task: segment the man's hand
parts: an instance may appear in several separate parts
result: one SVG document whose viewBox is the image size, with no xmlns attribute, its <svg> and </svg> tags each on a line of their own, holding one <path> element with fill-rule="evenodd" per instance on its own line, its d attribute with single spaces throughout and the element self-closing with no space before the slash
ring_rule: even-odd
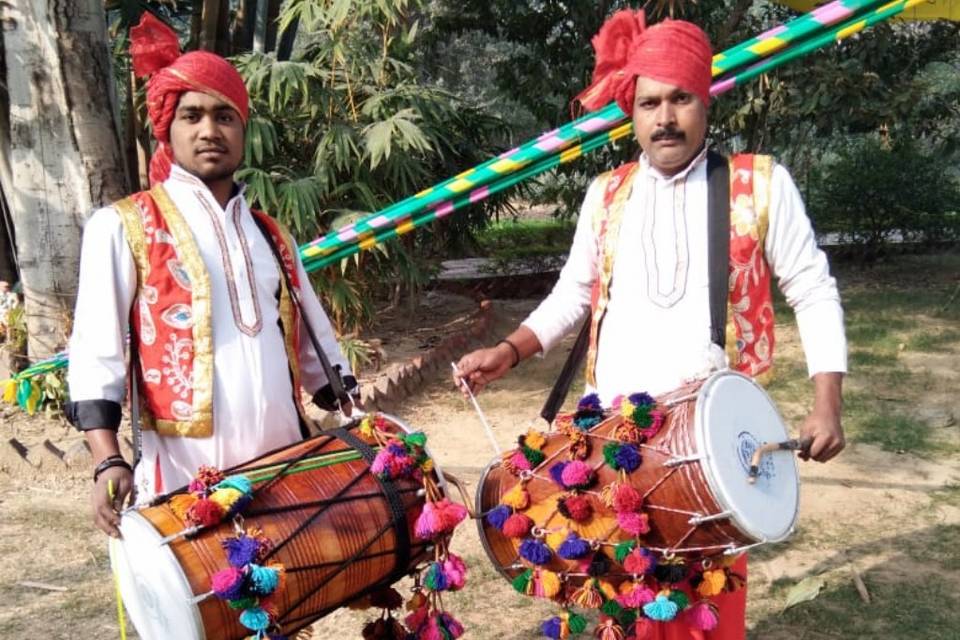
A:
<svg viewBox="0 0 960 640">
<path fill-rule="evenodd" d="M 836 456 L 845 446 L 845 440 L 841 423 L 841 413 L 842 403 L 841 394 L 843 373 L 819 373 L 814 376 L 815 392 L 814 408 L 804 421 L 800 431 L 801 439 L 809 439 L 811 443 L 809 449 L 800 456 L 805 460 L 812 459 L 819 462 L 825 462 Z"/>
<path fill-rule="evenodd" d="M 478 393 L 488 384 L 500 378 L 514 365 L 515 355 L 510 346 L 505 343 L 501 343 L 493 347 L 476 350 L 462 357 L 456 365 L 456 370 L 454 374 L 454 381 L 458 388 L 466 395 L 466 391 L 463 387 L 464 382 L 473 393 Z"/>
<path fill-rule="evenodd" d="M 133 475 L 130 470 L 124 467 L 117 466 L 108 468 L 101 472 L 94 486 L 92 494 L 92 503 L 95 525 L 111 537 L 119 538 L 120 512 L 130 496 L 133 488 Z"/>
</svg>

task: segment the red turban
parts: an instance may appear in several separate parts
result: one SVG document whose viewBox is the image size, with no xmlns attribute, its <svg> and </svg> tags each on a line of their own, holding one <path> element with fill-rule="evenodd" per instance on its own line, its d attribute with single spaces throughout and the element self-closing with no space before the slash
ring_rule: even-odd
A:
<svg viewBox="0 0 960 640">
<path fill-rule="evenodd" d="M 249 97 L 242 77 L 228 61 L 218 55 L 203 50 L 180 55 L 178 38 L 175 32 L 149 12 L 144 12 L 141 22 L 130 30 L 130 51 L 135 74 L 139 77 L 151 75 L 146 88 L 148 116 L 152 124 L 153 134 L 159 144 L 151 159 L 149 176 L 152 183 L 162 182 L 168 177 L 173 160 L 173 154 L 169 142 L 169 131 L 180 96 L 187 91 L 201 92 L 222 100 L 236 110 L 245 125 L 249 114 Z"/>
<path fill-rule="evenodd" d="M 610 17 L 592 40 L 596 58 L 592 84 L 576 98 L 590 111 L 600 109 L 615 100 L 626 114 L 632 114 L 636 80 L 640 76 L 677 86 L 699 97 L 706 107 L 710 102 L 709 90 L 712 78 L 712 53 L 709 38 L 700 28 L 690 22 L 668 19 L 646 29 L 644 11 L 621 10 Z"/>
</svg>

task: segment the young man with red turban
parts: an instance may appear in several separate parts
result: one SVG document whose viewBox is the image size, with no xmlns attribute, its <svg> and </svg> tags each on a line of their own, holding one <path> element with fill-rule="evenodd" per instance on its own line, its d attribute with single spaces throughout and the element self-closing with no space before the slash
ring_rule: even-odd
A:
<svg viewBox="0 0 960 640">
<path fill-rule="evenodd" d="M 308 321 L 332 365 L 342 370 L 346 387 L 356 387 L 328 319 L 312 289 L 292 237 L 273 218 L 251 208 L 233 176 L 244 155 L 244 129 L 249 115 L 248 96 L 242 77 L 224 58 L 201 50 L 180 56 L 177 36 L 148 12 L 139 26 L 131 30 L 131 51 L 137 75 L 151 75 L 147 88 L 148 113 L 158 145 L 149 167 L 152 187 L 94 213 L 85 226 L 78 295 L 70 351 L 68 418 L 85 433 L 96 463 L 93 497 L 95 524 L 110 535 L 119 535 L 117 511 L 135 486 L 140 500 L 186 485 L 202 464 L 224 469 L 301 439 L 306 419 L 300 399 L 300 385 L 327 409 L 333 407 L 332 387 L 306 334 Z M 119 452 L 117 436 L 127 379 L 125 340 L 130 329 L 131 385 L 137 393 L 143 452 L 134 474 Z M 298 290 L 306 318 L 300 312 L 286 283 Z"/>
<path fill-rule="evenodd" d="M 513 333 L 493 347 L 474 351 L 459 360 L 456 382 L 466 381 L 475 391 L 502 376 L 524 359 L 550 350 L 589 313 L 592 327 L 586 363 L 587 387 L 608 407 L 616 395 L 644 391 L 657 395 L 724 366 L 760 378 L 771 368 L 774 347 L 771 273 L 794 310 L 814 390 L 813 409 L 801 427 L 801 436 L 812 441 L 807 456 L 823 463 L 838 454 L 845 444 L 841 424 L 841 385 L 846 366 L 846 344 L 839 295 L 823 252 L 819 250 L 799 194 L 787 171 L 766 156 L 738 155 L 729 159 L 730 176 L 729 317 L 725 339 L 715 340 L 711 330 L 708 255 L 707 111 L 710 101 L 712 48 L 705 33 L 690 22 L 667 20 L 646 29 L 643 12 L 620 11 L 608 20 L 593 41 L 597 55 L 593 83 L 579 98 L 587 109 L 597 109 L 615 100 L 632 119 L 642 153 L 639 160 L 597 177 L 584 198 L 571 251 L 553 291 Z M 678 621 L 661 624 L 648 638 L 732 640 L 745 637 L 745 589 L 715 597 L 721 626 L 704 633 Z M 745 557 L 734 568 L 745 575 Z"/>
</svg>

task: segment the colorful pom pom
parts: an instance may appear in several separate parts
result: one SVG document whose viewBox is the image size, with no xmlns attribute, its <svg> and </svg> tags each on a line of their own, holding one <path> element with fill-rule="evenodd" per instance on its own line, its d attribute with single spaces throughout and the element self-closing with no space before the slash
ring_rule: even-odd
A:
<svg viewBox="0 0 960 640">
<path fill-rule="evenodd" d="M 654 575 L 659 582 L 663 583 L 674 584 L 682 581 L 687 577 L 688 571 L 686 565 L 681 562 L 660 562 L 654 570 Z"/>
<path fill-rule="evenodd" d="M 529 463 L 533 467 L 540 465 L 546 458 L 545 454 L 537 449 L 526 446 L 521 450 L 524 457 Z"/>
<path fill-rule="evenodd" d="M 219 571 L 213 574 L 211 578 L 211 589 L 219 598 L 227 600 L 237 600 L 242 596 L 244 584 L 244 576 L 242 571 L 235 567 L 231 567 Z"/>
<path fill-rule="evenodd" d="M 697 586 L 697 590 L 698 594 L 704 597 L 710 597 L 718 595 L 723 592 L 727 582 L 725 573 L 723 569 L 715 569 L 711 570 L 707 570 L 702 573 L 702 580 Z"/>
<path fill-rule="evenodd" d="M 562 585 L 559 575 L 554 572 L 537 568 L 534 572 L 530 585 L 531 595 L 547 599 L 552 599 L 559 593 Z"/>
<path fill-rule="evenodd" d="M 555 616 L 541 623 L 541 631 L 543 635 L 554 640 L 560 640 L 565 638 L 568 636 L 562 634 L 562 622 L 559 616 Z"/>
<path fill-rule="evenodd" d="M 635 575 L 645 575 L 651 573 L 657 565 L 656 556 L 646 548 L 636 548 L 628 554 L 622 563 L 626 572 Z"/>
<path fill-rule="evenodd" d="M 577 410 L 580 411 L 602 411 L 603 409 L 598 393 L 591 393 L 584 396 L 578 401 Z"/>
<path fill-rule="evenodd" d="M 684 614 L 690 626 L 703 631 L 712 631 L 719 625 L 719 613 L 716 606 L 712 603 L 705 601 L 700 601 L 695 604 Z"/>
<path fill-rule="evenodd" d="M 603 596 L 599 590 L 596 579 L 587 579 L 583 585 L 572 594 L 570 601 L 574 604 L 583 608 L 598 609 L 602 606 L 604 600 Z"/>
<path fill-rule="evenodd" d="M 448 553 L 447 557 L 443 562 L 443 571 L 447 579 L 449 586 L 449 590 L 454 591 L 460 590 L 465 586 L 467 570 L 466 564 L 460 557 L 452 553 Z"/>
<path fill-rule="evenodd" d="M 567 463 L 561 472 L 561 478 L 562 486 L 566 489 L 576 489 L 581 490 L 589 488 L 595 482 L 595 473 L 590 465 L 580 460 L 574 460 Z"/>
<path fill-rule="evenodd" d="M 534 524 L 532 520 L 527 515 L 516 513 L 509 516 L 504 523 L 502 531 L 505 536 L 512 538 L 521 538 L 528 535 Z"/>
<path fill-rule="evenodd" d="M 631 608 L 639 608 L 651 602 L 655 599 L 655 593 L 642 582 L 623 582 L 616 600 L 624 607 Z"/>
<path fill-rule="evenodd" d="M 234 475 L 226 478 L 215 485 L 213 490 L 232 489 L 238 491 L 243 494 L 250 494 L 253 488 L 250 480 L 245 475 Z"/>
<path fill-rule="evenodd" d="M 522 510 L 527 508 L 530 503 L 530 495 L 522 482 L 516 485 L 507 492 L 501 499 L 501 504 L 508 506 L 516 510 Z"/>
<path fill-rule="evenodd" d="M 256 561 L 258 557 L 260 545 L 257 539 L 245 535 L 241 535 L 223 541 L 222 545 L 227 552 L 228 560 L 229 564 L 234 567 L 241 568 Z"/>
<path fill-rule="evenodd" d="M 197 526 L 206 527 L 212 527 L 218 525 L 224 516 L 224 510 L 219 504 L 207 498 L 200 498 L 189 508 L 186 514 L 188 521 Z"/>
<path fill-rule="evenodd" d="M 603 618 L 594 633 L 596 640 L 624 640 L 625 636 L 623 629 L 617 623 L 615 619 L 611 618 Z"/>
<path fill-rule="evenodd" d="M 509 458 L 509 467 L 511 467 L 510 471 L 515 474 L 521 471 L 530 471 L 533 467 L 528 458 L 524 455 L 523 451 L 514 451 Z"/>
<path fill-rule="evenodd" d="M 593 513 L 593 508 L 589 498 L 583 495 L 573 495 L 571 496 L 566 496 L 558 500 L 557 505 L 558 511 L 565 517 L 576 522 L 585 522 L 589 520 Z"/>
<path fill-rule="evenodd" d="M 617 449 L 614 455 L 614 464 L 610 466 L 617 470 L 622 470 L 628 473 L 635 471 L 641 464 L 642 458 L 638 449 L 633 444 L 621 444 Z"/>
<path fill-rule="evenodd" d="M 525 446 L 537 450 L 542 450 L 547 441 L 546 435 L 540 431 L 531 428 L 522 438 L 521 446 Z"/>
<path fill-rule="evenodd" d="M 514 589 L 519 593 L 526 594 L 532 578 L 533 572 L 531 569 L 527 569 L 513 579 L 511 583 Z"/>
<path fill-rule="evenodd" d="M 485 520 L 487 524 L 499 530 L 503 531 L 504 524 L 511 514 L 511 509 L 504 505 L 499 505 L 487 513 L 485 517 Z"/>
<path fill-rule="evenodd" d="M 434 592 L 438 592 L 446 590 L 449 586 L 449 582 L 445 573 L 444 573 L 442 564 L 438 562 L 431 562 L 424 574 L 423 581 L 424 588 Z"/>
<path fill-rule="evenodd" d="M 654 601 L 643 606 L 643 610 L 647 617 L 657 621 L 666 622 L 674 619 L 678 612 L 678 606 L 662 593 L 657 595 Z"/>
<path fill-rule="evenodd" d="M 548 563 L 552 557 L 552 552 L 545 542 L 541 540 L 533 538 L 527 538 L 520 544 L 519 551 L 521 557 L 534 564 L 541 565 Z"/>
<path fill-rule="evenodd" d="M 618 563 L 623 564 L 626 558 L 637 545 L 636 540 L 626 540 L 615 545 L 615 558 Z"/>
<path fill-rule="evenodd" d="M 556 463 L 549 468 L 549 473 L 553 481 L 562 488 L 565 488 L 562 478 L 564 470 L 569 463 L 565 461 L 561 461 Z"/>
<path fill-rule="evenodd" d="M 560 546 L 557 552 L 561 558 L 571 560 L 583 558 L 590 553 L 590 543 L 581 538 L 574 533 L 570 533 Z"/>
<path fill-rule="evenodd" d="M 617 512 L 617 522 L 620 528 L 629 534 L 633 536 L 647 534 L 650 530 L 648 515 L 644 513 L 628 512 Z"/>
<path fill-rule="evenodd" d="M 264 631 L 270 626 L 271 622 L 268 613 L 258 606 L 244 610 L 240 615 L 240 623 L 248 629 L 259 632 Z"/>
<path fill-rule="evenodd" d="M 612 491 L 611 501 L 611 505 L 614 511 L 619 512 L 634 512 L 639 511 L 643 504 L 643 498 L 639 491 L 631 485 L 627 483 L 618 483 Z"/>
<path fill-rule="evenodd" d="M 255 595 L 262 596 L 266 596 L 271 594 L 277 589 L 279 582 L 279 574 L 275 569 L 254 564 L 250 564 L 250 589 Z"/>
</svg>

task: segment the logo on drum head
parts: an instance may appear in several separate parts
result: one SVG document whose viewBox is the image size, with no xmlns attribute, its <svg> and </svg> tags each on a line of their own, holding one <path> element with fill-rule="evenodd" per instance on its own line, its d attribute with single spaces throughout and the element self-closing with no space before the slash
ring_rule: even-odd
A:
<svg viewBox="0 0 960 640">
<path fill-rule="evenodd" d="M 737 446 L 738 458 L 745 474 L 749 474 L 752 458 L 754 453 L 761 445 L 753 435 L 746 431 L 741 431 L 737 437 Z M 758 476 L 771 480 L 775 475 L 775 468 L 773 460 L 770 456 L 766 456 L 761 459 Z"/>
<path fill-rule="evenodd" d="M 153 588 L 143 577 L 138 575 L 135 579 L 136 581 L 136 589 L 142 606 L 147 617 L 152 620 L 156 628 L 169 628 L 169 623 L 165 612 Z"/>
</svg>

